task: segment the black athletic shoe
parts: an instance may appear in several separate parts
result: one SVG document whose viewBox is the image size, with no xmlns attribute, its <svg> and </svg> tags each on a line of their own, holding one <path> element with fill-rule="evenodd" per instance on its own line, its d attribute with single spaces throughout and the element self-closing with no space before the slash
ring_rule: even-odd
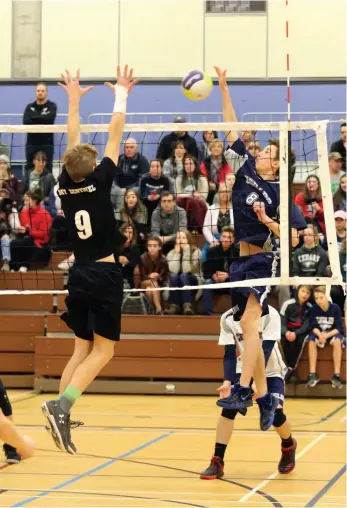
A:
<svg viewBox="0 0 347 508">
<path fill-rule="evenodd" d="M 3 450 L 5 454 L 6 458 L 6 463 L 9 464 L 18 464 L 22 460 L 20 455 L 17 452 L 16 448 L 12 447 L 11 445 L 5 444 L 3 446 Z"/>
<path fill-rule="evenodd" d="M 245 409 L 253 405 L 252 396 L 252 392 L 249 387 L 249 391 L 243 390 L 244 389 L 239 389 L 231 393 L 228 397 L 219 400 L 215 403 L 220 407 L 228 409 Z"/>
<path fill-rule="evenodd" d="M 52 438 L 57 446 L 61 449 L 66 451 L 71 454 L 76 454 L 76 448 L 71 440 L 70 425 L 70 415 L 66 413 L 60 408 L 59 401 L 50 401 L 42 404 L 42 411 L 47 420 L 48 424 L 50 425 Z"/>
<path fill-rule="evenodd" d="M 278 470 L 280 474 L 287 474 L 293 471 L 295 467 L 295 454 L 297 446 L 297 443 L 295 439 L 293 439 L 293 445 L 289 448 L 285 448 L 281 447 L 282 453 L 281 459 L 278 465 Z"/>
<path fill-rule="evenodd" d="M 210 463 L 209 467 L 204 471 L 200 474 L 200 479 L 211 480 L 220 478 L 224 476 L 224 462 L 220 457 L 214 456 L 213 456 Z"/>
<path fill-rule="evenodd" d="M 63 451 L 64 451 L 64 447 L 63 449 L 58 438 L 57 437 L 56 433 L 53 434 L 52 432 L 51 425 L 48 423 L 45 424 L 45 429 L 50 435 L 54 441 L 55 444 L 57 448 Z"/>
<path fill-rule="evenodd" d="M 260 413 L 260 426 L 261 430 L 265 431 L 269 429 L 273 425 L 275 414 L 279 401 L 279 400 L 270 393 L 268 393 L 265 402 L 264 400 L 260 406 L 258 402 Z"/>
</svg>

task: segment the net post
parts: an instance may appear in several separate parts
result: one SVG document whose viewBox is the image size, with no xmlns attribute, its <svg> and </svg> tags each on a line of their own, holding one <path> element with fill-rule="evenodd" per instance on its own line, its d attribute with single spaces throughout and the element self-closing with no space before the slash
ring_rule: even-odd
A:
<svg viewBox="0 0 347 508">
<path fill-rule="evenodd" d="M 280 272 L 281 279 L 288 279 L 291 271 L 291 248 L 290 244 L 291 240 L 291 233 L 290 229 L 291 217 L 291 194 L 288 183 L 290 178 L 289 143 L 289 125 L 283 123 L 280 127 L 280 192 L 280 242 L 281 274 Z M 290 203 L 290 209 L 288 206 Z"/>
</svg>

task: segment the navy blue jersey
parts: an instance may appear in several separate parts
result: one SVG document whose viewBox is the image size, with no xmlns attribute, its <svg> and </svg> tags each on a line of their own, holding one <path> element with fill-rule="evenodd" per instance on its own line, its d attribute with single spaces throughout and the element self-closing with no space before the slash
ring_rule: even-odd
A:
<svg viewBox="0 0 347 508">
<path fill-rule="evenodd" d="M 232 194 L 232 200 L 234 217 L 235 239 L 238 242 L 243 241 L 264 248 L 266 243 L 266 250 L 271 250 L 272 241 L 274 236 L 267 226 L 260 221 L 253 209 L 254 202 L 259 201 L 264 203 L 267 216 L 279 223 L 280 188 L 278 179 L 270 180 L 264 180 L 256 171 L 255 159 L 246 149 L 245 145 L 241 139 L 237 139 L 233 145 L 227 149 L 232 150 L 241 156 L 246 157 L 245 162 L 236 174 L 236 178 Z M 302 229 L 306 228 L 306 222 L 298 208 L 293 204 L 292 211 L 292 227 L 298 229 Z"/>
<path fill-rule="evenodd" d="M 324 333 L 329 332 L 335 329 L 339 330 L 339 331 L 343 336 L 344 330 L 342 319 L 342 314 L 339 306 L 333 303 L 329 303 L 329 307 L 327 311 L 323 311 L 318 305 L 313 305 L 311 312 L 311 330 L 317 328 Z"/>
</svg>

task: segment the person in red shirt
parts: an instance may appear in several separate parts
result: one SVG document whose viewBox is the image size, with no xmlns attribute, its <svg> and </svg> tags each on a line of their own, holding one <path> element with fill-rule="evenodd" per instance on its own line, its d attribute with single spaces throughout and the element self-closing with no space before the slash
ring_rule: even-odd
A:
<svg viewBox="0 0 347 508">
<path fill-rule="evenodd" d="M 320 179 L 315 174 L 307 177 L 304 190 L 295 197 L 295 203 L 302 212 L 307 222 L 317 226 L 324 235 L 326 230 L 325 223 Z"/>
<path fill-rule="evenodd" d="M 226 174 L 232 173 L 231 169 L 224 155 L 224 145 L 222 141 L 217 139 L 215 139 L 209 143 L 209 148 L 211 155 L 204 159 L 200 166 L 201 174 L 207 178 L 209 186 L 209 193 L 207 199 L 208 204 L 213 204 L 213 199 L 218 189 L 219 184 L 225 183 Z"/>
<path fill-rule="evenodd" d="M 37 188 L 35 191 L 27 193 L 25 197 L 25 205 L 20 214 L 20 222 L 22 226 L 22 233 L 24 237 L 16 239 L 11 242 L 11 255 L 10 268 L 16 271 L 27 272 L 29 263 L 33 265 L 38 264 L 44 264 L 48 262 L 50 257 L 50 251 L 47 247 L 49 240 L 50 231 L 52 219 L 49 213 L 40 205 L 43 198 L 41 189 Z"/>
</svg>

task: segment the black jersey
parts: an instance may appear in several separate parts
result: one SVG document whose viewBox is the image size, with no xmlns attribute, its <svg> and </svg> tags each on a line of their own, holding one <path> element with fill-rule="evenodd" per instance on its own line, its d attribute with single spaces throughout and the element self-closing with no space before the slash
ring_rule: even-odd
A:
<svg viewBox="0 0 347 508">
<path fill-rule="evenodd" d="M 118 168 L 110 158 L 105 157 L 97 167 L 82 182 L 74 182 L 64 167 L 59 180 L 58 194 L 61 199 L 62 207 L 67 223 L 68 234 L 73 247 L 73 251 L 77 262 L 95 261 L 107 257 L 116 251 L 122 235 L 118 231 L 110 196 L 111 187 Z"/>
</svg>

